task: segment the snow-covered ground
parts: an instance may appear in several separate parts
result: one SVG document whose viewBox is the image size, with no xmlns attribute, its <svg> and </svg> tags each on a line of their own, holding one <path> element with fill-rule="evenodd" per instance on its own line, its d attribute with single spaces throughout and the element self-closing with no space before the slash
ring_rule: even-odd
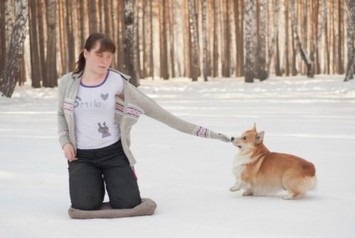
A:
<svg viewBox="0 0 355 238">
<path fill-rule="evenodd" d="M 295 154 L 315 163 L 317 171 L 318 188 L 303 199 L 288 201 L 281 199 L 282 194 L 265 197 L 242 197 L 240 192 L 232 193 L 228 189 L 235 182 L 231 172 L 233 157 L 238 151 L 231 144 L 209 139 L 203 139 L 183 134 L 147 117 L 142 116 L 132 131 L 132 149 L 138 161 L 136 167 L 142 196 L 154 199 L 158 205 L 155 216 L 102 220 L 71 220 L 66 213 L 69 205 L 67 165 L 57 139 L 56 116 L 56 89 L 32 89 L 27 86 L 17 88 L 12 99 L 0 97 L 0 237 L 11 238 L 131 237 L 179 238 L 278 237 L 320 237 L 355 237 L 355 88 L 355 82 L 342 82 L 343 76 L 317 76 L 315 80 L 298 77 L 284 79 L 273 78 L 266 81 L 246 84 L 240 79 L 223 79 L 193 83 L 183 79 L 170 81 L 142 81 L 141 89 L 177 116 L 216 131 L 235 136 L 256 124 L 258 129 L 265 131 L 265 143 L 270 150 Z"/>
</svg>

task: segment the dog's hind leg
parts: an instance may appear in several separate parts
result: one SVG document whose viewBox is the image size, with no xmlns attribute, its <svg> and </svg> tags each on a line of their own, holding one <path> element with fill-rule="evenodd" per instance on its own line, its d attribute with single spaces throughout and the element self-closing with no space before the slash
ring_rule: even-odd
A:
<svg viewBox="0 0 355 238">
<path fill-rule="evenodd" d="M 250 189 L 246 189 L 248 190 L 244 191 L 242 195 L 245 196 L 253 196 L 254 194 L 254 192 Z"/>
<path fill-rule="evenodd" d="M 290 192 L 285 196 L 282 198 L 285 200 L 289 200 L 296 199 L 302 196 L 304 194 L 298 193 L 294 193 Z"/>
<path fill-rule="evenodd" d="M 244 184 L 244 186 L 243 186 L 245 190 L 242 195 L 245 196 L 252 196 L 254 195 L 254 191 L 252 187 L 252 185 L 248 184 Z"/>
<path fill-rule="evenodd" d="M 287 195 L 283 197 L 283 199 L 288 200 L 296 199 L 302 196 L 306 193 L 306 190 L 304 188 L 304 181 L 301 179 L 292 177 L 288 177 L 286 176 L 283 181 L 283 185 L 284 189 L 289 193 Z"/>
</svg>

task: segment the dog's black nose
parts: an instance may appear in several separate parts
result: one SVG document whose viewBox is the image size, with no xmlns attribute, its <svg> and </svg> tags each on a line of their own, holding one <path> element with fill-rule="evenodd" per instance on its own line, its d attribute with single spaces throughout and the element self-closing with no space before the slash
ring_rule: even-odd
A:
<svg viewBox="0 0 355 238">
<path fill-rule="evenodd" d="M 233 137 L 231 137 L 231 141 L 234 141 L 236 139 Z"/>
</svg>

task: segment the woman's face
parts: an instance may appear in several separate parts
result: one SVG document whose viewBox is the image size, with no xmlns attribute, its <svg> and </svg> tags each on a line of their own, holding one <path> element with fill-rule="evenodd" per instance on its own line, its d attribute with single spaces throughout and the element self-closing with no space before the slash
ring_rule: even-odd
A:
<svg viewBox="0 0 355 238">
<path fill-rule="evenodd" d="M 89 51 L 85 49 L 84 50 L 84 56 L 86 60 L 85 70 L 89 70 L 93 72 L 98 74 L 102 74 L 106 73 L 112 62 L 113 57 L 113 53 L 109 52 L 110 51 L 99 52 L 100 48 L 100 44 L 98 43 Z"/>
</svg>

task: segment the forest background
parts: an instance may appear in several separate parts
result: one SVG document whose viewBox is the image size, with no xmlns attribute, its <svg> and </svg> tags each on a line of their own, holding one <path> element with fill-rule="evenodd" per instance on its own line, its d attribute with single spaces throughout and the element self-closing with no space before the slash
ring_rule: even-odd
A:
<svg viewBox="0 0 355 238">
<path fill-rule="evenodd" d="M 256 79 L 265 80 L 272 74 L 278 76 L 305 75 L 312 77 L 317 74 L 344 74 L 344 82 L 353 79 L 354 51 L 355 1 L 348 0 L 185 0 L 0 0 L 0 94 L 11 98 L 15 85 L 30 81 L 32 87 L 56 87 L 60 76 L 67 72 L 71 71 L 88 35 L 94 32 L 102 32 L 110 36 L 119 47 L 112 66 L 132 76 L 132 83 L 137 86 L 142 79 L 188 77 L 193 81 L 202 80 L 207 81 L 211 78 L 234 77 L 244 77 L 244 82 L 252 82 Z"/>
</svg>

